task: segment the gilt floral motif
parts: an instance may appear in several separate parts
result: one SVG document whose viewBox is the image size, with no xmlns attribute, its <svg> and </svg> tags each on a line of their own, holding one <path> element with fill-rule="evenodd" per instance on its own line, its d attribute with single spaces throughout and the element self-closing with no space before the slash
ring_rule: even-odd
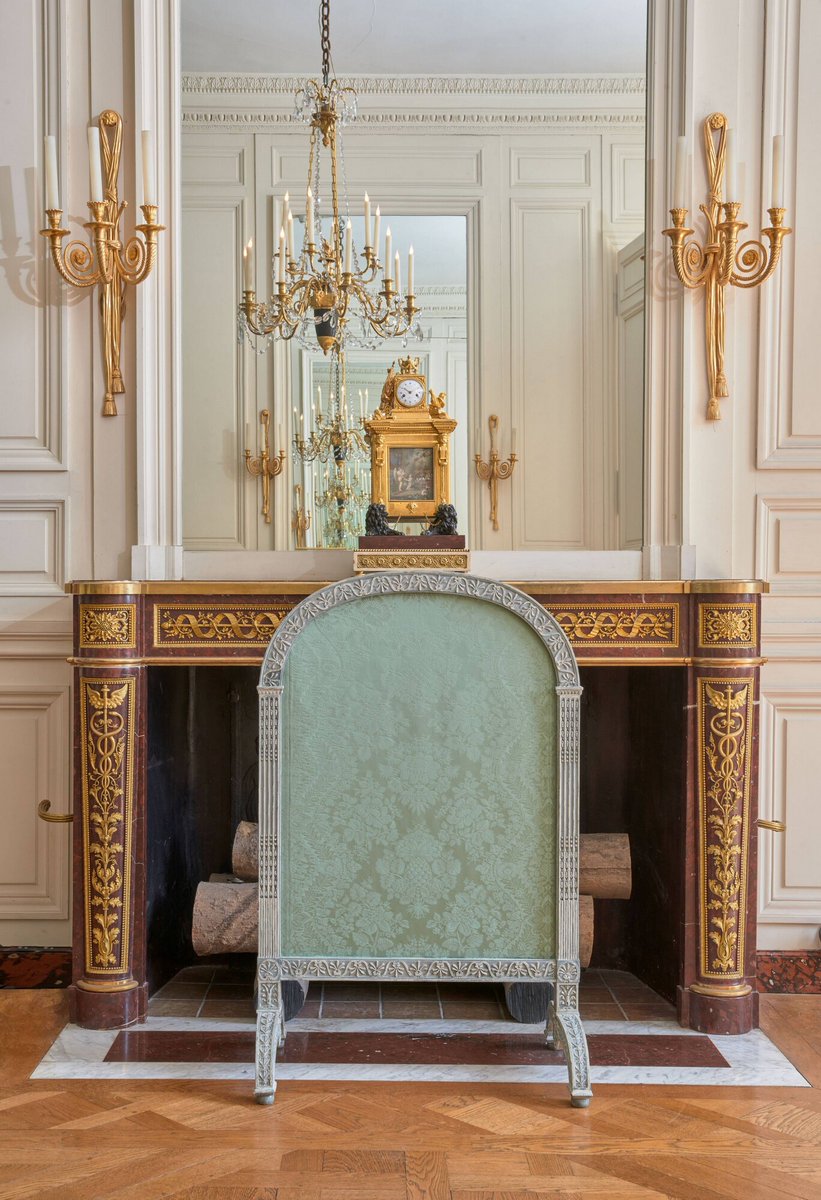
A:
<svg viewBox="0 0 821 1200">
<path fill-rule="evenodd" d="M 82 648 L 129 647 L 135 646 L 134 625 L 135 606 L 131 604 L 123 605 L 93 605 L 81 604 L 80 609 L 80 632 L 79 643 Z"/>
<path fill-rule="evenodd" d="M 185 606 L 159 606 L 155 612 L 155 646 L 206 643 L 236 643 L 256 647 L 266 647 L 277 629 L 286 610 L 276 610 L 247 606 L 235 606 L 227 608 L 192 609 Z"/>
<path fill-rule="evenodd" d="M 85 862 L 89 886 L 86 915 L 86 970 L 124 970 L 127 959 L 127 931 L 123 921 L 128 899 L 133 766 L 130 761 L 134 743 L 134 679 L 97 681 L 83 680 L 81 684 L 81 726 L 85 751 L 82 766 L 84 814 Z"/>
<path fill-rule="evenodd" d="M 674 647 L 678 645 L 678 606 L 669 604 L 658 606 L 638 606 L 622 609 L 602 609 L 586 606 L 553 608 L 548 605 L 552 614 L 571 642 L 579 644 L 620 645 L 658 645 Z"/>
<path fill-rule="evenodd" d="M 723 976 L 743 974 L 744 913 L 747 829 L 750 782 L 749 740 L 752 706 L 752 682 L 748 680 L 716 680 L 700 679 L 699 684 L 700 749 L 702 758 L 701 802 L 702 870 L 702 899 L 705 925 L 702 944 L 702 974 Z"/>
<path fill-rule="evenodd" d="M 700 644 L 705 647 L 716 646 L 743 648 L 747 647 L 754 648 L 756 643 L 756 615 L 755 604 L 748 602 L 729 604 L 700 604 Z"/>
</svg>

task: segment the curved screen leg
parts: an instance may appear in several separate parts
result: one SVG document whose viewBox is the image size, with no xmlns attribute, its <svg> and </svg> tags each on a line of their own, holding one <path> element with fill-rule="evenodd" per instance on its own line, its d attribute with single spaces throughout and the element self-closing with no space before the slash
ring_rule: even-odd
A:
<svg viewBox="0 0 821 1200">
<path fill-rule="evenodd" d="M 255 1100 L 260 1104 L 273 1104 L 276 1089 L 275 1066 L 277 1047 L 283 1039 L 283 1023 L 281 1017 L 281 1005 L 277 1003 L 273 1006 L 260 1006 L 257 1016 Z"/>
<path fill-rule="evenodd" d="M 588 1107 L 592 1095 L 590 1084 L 589 1059 L 586 1037 L 578 1010 L 567 1008 L 558 1008 L 553 1011 L 553 1029 L 567 1059 L 571 1097 L 571 1102 L 574 1107 Z"/>
</svg>

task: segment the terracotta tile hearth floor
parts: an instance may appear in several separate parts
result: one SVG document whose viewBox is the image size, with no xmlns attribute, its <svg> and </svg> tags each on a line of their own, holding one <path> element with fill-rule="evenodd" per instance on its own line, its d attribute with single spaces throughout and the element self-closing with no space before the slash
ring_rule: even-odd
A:
<svg viewBox="0 0 821 1200">
<path fill-rule="evenodd" d="M 544 1046 L 543 1026 L 516 1023 L 507 1012 L 501 987 L 481 985 L 340 983 L 311 984 L 305 1006 L 287 1025 L 287 1039 L 278 1056 L 277 1077 L 283 1080 L 553 1083 L 567 1080 L 563 1054 Z M 150 1000 L 148 1021 L 125 1031 L 88 1031 L 67 1025 L 32 1074 L 35 1079 L 253 1079 L 254 1038 L 253 969 L 245 968 L 198 966 L 183 970 Z M 583 978 L 579 1002 L 589 1041 L 592 1083 L 809 1086 L 804 1078 L 760 1030 L 743 1037 L 705 1036 L 677 1026 L 673 1007 L 630 974 L 612 971 L 587 971 Z"/>
</svg>

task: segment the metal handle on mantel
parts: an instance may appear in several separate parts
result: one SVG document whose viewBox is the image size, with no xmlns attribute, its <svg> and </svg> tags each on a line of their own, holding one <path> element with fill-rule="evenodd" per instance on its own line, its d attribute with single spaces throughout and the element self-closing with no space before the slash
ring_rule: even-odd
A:
<svg viewBox="0 0 821 1200">
<path fill-rule="evenodd" d="M 758 828 L 768 829 L 774 832 L 782 833 L 786 831 L 786 824 L 780 821 L 763 819 L 758 819 L 756 823 Z"/>
<path fill-rule="evenodd" d="M 71 823 L 74 819 L 74 813 L 54 814 L 50 813 L 51 802 L 47 799 L 43 799 L 38 805 L 37 811 L 40 818 L 45 821 L 51 823 Z"/>
</svg>

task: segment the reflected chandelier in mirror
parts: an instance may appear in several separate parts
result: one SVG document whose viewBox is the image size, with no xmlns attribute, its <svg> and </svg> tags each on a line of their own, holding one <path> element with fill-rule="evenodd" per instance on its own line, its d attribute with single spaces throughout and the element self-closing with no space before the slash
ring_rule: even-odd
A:
<svg viewBox="0 0 821 1200">
<path fill-rule="evenodd" d="M 343 194 L 345 217 L 340 212 L 339 180 L 341 171 L 344 192 L 345 169 L 340 127 L 356 117 L 356 93 L 351 87 L 343 87 L 331 75 L 330 24 L 330 0 L 320 0 L 322 59 L 322 83 L 312 79 L 296 95 L 296 117 L 310 123 L 310 136 L 303 245 L 298 260 L 295 254 L 294 218 L 286 194 L 282 225 L 275 206 L 274 233 L 278 232 L 278 247 L 274 254 L 275 295 L 268 301 L 255 300 L 250 242 L 244 252 L 244 292 L 238 315 L 239 337 L 252 341 L 278 334 L 287 341 L 296 336 L 304 343 L 312 327 L 322 351 L 368 342 L 369 332 L 381 338 L 401 337 L 413 332 L 415 321 L 413 247 L 408 252 L 407 291 L 402 301 L 400 254 L 393 259 L 391 228 L 386 231 L 382 291 L 376 292 L 372 287 L 383 268 L 378 257 L 380 218 L 379 206 L 372 229 L 369 195 L 364 198 L 365 228 L 363 252 L 356 254 L 347 194 Z M 327 238 L 322 226 L 319 137 L 330 155 L 331 211 Z M 353 317 L 362 332 L 359 340 L 347 325 Z M 354 271 L 354 258 L 364 260 Z"/>
</svg>

